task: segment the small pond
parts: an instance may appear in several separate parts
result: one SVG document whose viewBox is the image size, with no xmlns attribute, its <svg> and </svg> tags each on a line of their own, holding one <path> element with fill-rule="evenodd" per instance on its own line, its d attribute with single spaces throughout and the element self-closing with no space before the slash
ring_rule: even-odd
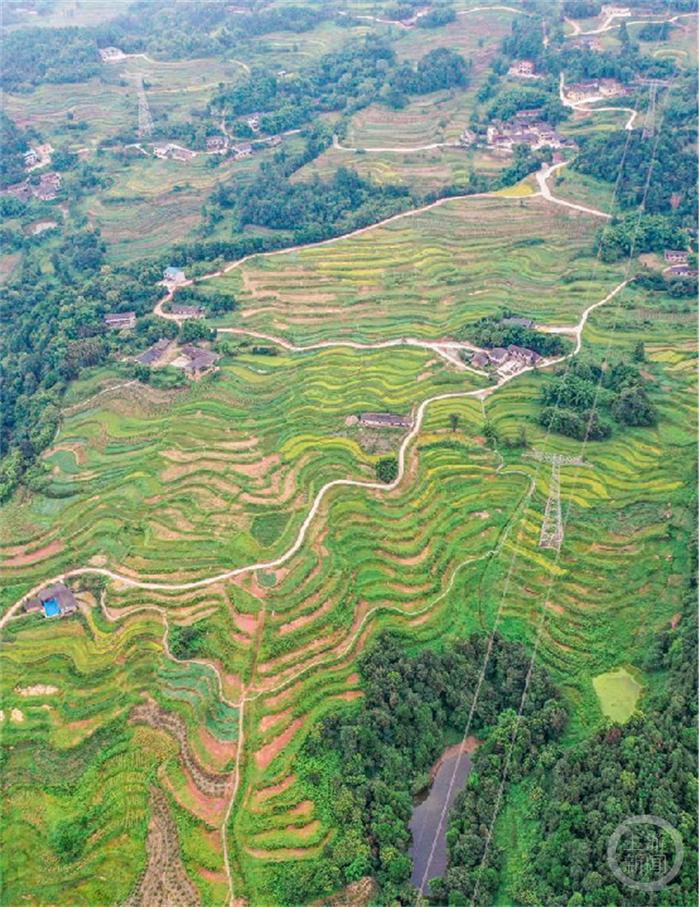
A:
<svg viewBox="0 0 700 907">
<path fill-rule="evenodd" d="M 412 883 L 425 894 L 430 880 L 444 875 L 448 862 L 445 834 L 448 826 L 451 808 L 459 792 L 464 788 L 471 769 L 471 755 L 477 745 L 473 737 L 466 741 L 449 748 L 435 765 L 431 774 L 432 782 L 428 792 L 417 799 L 409 826 L 413 837 L 410 855 L 413 861 Z"/>
</svg>

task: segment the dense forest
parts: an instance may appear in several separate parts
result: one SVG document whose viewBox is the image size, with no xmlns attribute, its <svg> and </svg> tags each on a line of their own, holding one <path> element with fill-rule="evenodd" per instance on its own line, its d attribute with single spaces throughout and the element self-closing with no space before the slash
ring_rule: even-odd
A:
<svg viewBox="0 0 700 907">
<path fill-rule="evenodd" d="M 487 659 L 488 637 L 476 635 L 438 651 L 423 651 L 413 656 L 406 651 L 408 639 L 386 632 L 359 662 L 365 695 L 358 712 L 331 716 L 310 735 L 300 756 L 297 769 L 321 809 L 327 810 L 338 830 L 319 861 L 303 861 L 286 867 L 275 876 L 280 904 L 298 904 L 317 893 L 325 895 L 370 873 L 379 884 L 378 903 L 414 904 L 417 894 L 410 882 L 409 823 L 414 795 L 429 784 L 429 771 L 450 740 L 463 734 L 472 708 L 471 732 L 484 741 L 484 751 L 502 753 L 503 743 L 515 732 L 518 771 L 525 774 L 536 765 L 536 756 L 563 732 L 568 715 L 557 690 L 543 670 L 536 667 L 529 680 L 529 691 L 522 716 L 517 719 L 530 660 L 524 646 L 495 637 Z M 468 853 L 453 857 L 454 872 L 468 874 Z M 479 675 L 486 660 L 486 673 L 480 686 Z"/>
<path fill-rule="evenodd" d="M 605 363 L 605 367 L 585 360 L 577 359 L 555 374 L 555 378 L 544 386 L 541 393 L 542 408 L 539 415 L 539 422 L 544 428 L 581 440 L 603 440 L 612 434 L 611 418 L 620 425 L 646 427 L 654 425 L 658 419 L 656 409 L 649 397 L 647 388 L 650 382 L 644 379 L 639 368 L 627 362 Z M 632 356 L 638 363 L 644 361 L 645 353 L 643 345 L 638 344 Z"/>
</svg>

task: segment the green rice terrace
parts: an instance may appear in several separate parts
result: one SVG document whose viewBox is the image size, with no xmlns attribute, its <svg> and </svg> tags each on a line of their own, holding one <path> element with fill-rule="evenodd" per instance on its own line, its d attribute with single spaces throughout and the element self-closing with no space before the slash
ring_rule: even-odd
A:
<svg viewBox="0 0 700 907">
<path fill-rule="evenodd" d="M 663 900 L 623 901 L 575 827 L 622 822 L 630 802 L 646 813 L 645 784 L 692 788 L 681 739 L 696 733 L 671 673 L 686 661 L 696 554 L 697 354 L 697 233 L 686 225 L 694 187 L 663 195 L 679 152 L 672 143 L 692 117 L 684 95 L 662 140 L 667 86 L 637 87 L 621 105 L 657 104 L 656 113 L 625 132 L 629 108 L 559 110 L 559 73 L 543 69 L 555 52 L 583 78 L 598 69 L 566 46 L 600 25 L 596 0 L 567 0 L 547 27 L 541 4 L 347 2 L 311 21 L 315 0 L 227 4 L 203 4 L 201 36 L 158 0 L 156 25 L 145 3 L 143 40 L 100 0 L 26 0 L 8 26 L 12 35 L 34 17 L 50 28 L 99 29 L 84 77 L 21 77 L 3 96 L 10 120 L 65 153 L 64 196 L 7 202 L 7 231 L 23 235 L 0 259 L 0 281 L 15 303 L 2 308 L 18 324 L 8 343 L 14 411 L 45 414 L 43 447 L 19 419 L 7 461 L 26 463 L 0 504 L 0 907 L 338 907 L 467 905 L 470 899 L 438 879 L 431 889 L 413 879 L 409 818 L 445 759 L 468 760 L 445 840 L 451 861 L 488 841 L 481 866 L 446 868 L 472 883 L 471 907 L 539 907 L 545 900 L 570 907 L 690 906 L 687 878 Z M 498 154 L 485 139 L 487 105 L 519 89 L 511 63 L 537 55 L 537 79 L 573 145 Z M 660 38 L 632 45 L 617 21 L 599 28 L 606 75 L 623 51 L 630 74 L 641 58 L 680 60 L 673 77 L 690 82 L 695 16 Z M 469 58 L 469 81 L 395 98 L 388 74 L 446 48 Z M 385 758 L 395 718 L 428 767 L 410 776 L 388 757 L 384 777 L 368 775 L 359 753 Z M 262 83 L 273 71 L 277 126 L 265 139 Z M 547 861 L 549 846 L 586 865 L 582 883 Z M 158 148 L 167 127 L 198 150 L 177 159 Z M 464 651 L 486 657 L 452 689 L 449 680 Z M 342 75 L 334 95 L 308 75 L 320 62 Z M 107 37 L 127 48 L 117 64 L 96 63 Z M 407 662 L 372 663 L 381 646 L 400 646 Z M 610 761 L 620 753 L 637 761 L 617 785 Z M 342 56 L 348 46 L 372 71 L 366 79 Z M 468 148 L 459 141 L 470 120 L 483 138 Z M 694 817 L 680 805 L 682 833 L 691 841 Z M 143 128 L 146 93 L 159 138 Z M 36 383 L 45 347 L 51 371 Z M 212 367 L 186 371 L 198 354 Z M 413 730 L 410 708 L 431 731 Z M 612 141 L 594 156 L 589 141 Z M 619 174 L 606 165 L 620 151 Z M 143 358 L 163 343 L 163 358 Z"/>
<path fill-rule="evenodd" d="M 582 445 L 543 433 L 531 416 L 546 373 L 523 374 L 485 398 L 459 396 L 489 386 L 479 375 L 454 370 L 428 350 L 330 348 L 263 358 L 243 349 L 210 380 L 170 392 L 133 386 L 92 399 L 96 386 L 110 387 L 107 373 L 76 387 L 55 443 L 44 457 L 52 477 L 44 493 L 21 496 L 3 510 L 5 606 L 51 577 L 72 573 L 81 607 L 80 618 L 51 625 L 32 615 L 6 624 L 3 648 L 3 732 L 12 741 L 5 823 L 25 841 L 25 861 L 3 867 L 7 892 L 37 891 L 44 902 L 124 900 L 164 860 L 176 886 L 193 885 L 204 903 L 222 903 L 229 889 L 258 903 L 273 901 L 278 869 L 287 861 L 316 860 L 334 829 L 294 767 L 304 738 L 321 716 L 361 696 L 356 660 L 382 627 L 404 627 L 423 645 L 497 626 L 510 638 L 531 640 L 545 604 L 540 658 L 562 685 L 574 709 L 573 736 L 588 732 L 605 720 L 600 676 L 638 661 L 652 631 L 668 623 L 679 608 L 679 579 L 687 569 L 686 454 L 695 438 L 694 339 L 689 325 L 670 320 L 643 321 L 645 298 L 627 288 L 591 315 L 582 336 L 586 352 L 626 350 L 643 336 L 661 418 L 656 429 L 633 429 L 585 448 L 585 465 L 561 469 L 561 494 L 568 521 L 560 555 L 537 547 L 550 478 L 548 464 L 484 442 L 485 421 L 506 439 L 526 425 L 530 448 L 577 455 Z M 438 339 L 507 302 L 545 322 L 575 323 L 586 306 L 605 297 L 624 275 L 590 258 L 593 219 L 534 200 L 454 200 L 434 210 L 316 249 L 258 258 L 203 286 L 231 289 L 241 301 L 235 323 L 302 343 L 351 337 L 366 342 L 412 335 Z M 352 416 L 367 409 L 415 414 L 422 401 L 448 394 L 425 408 L 421 427 L 407 448 L 403 476 L 391 491 L 337 486 L 324 496 L 300 546 L 293 548 L 312 502 L 326 483 L 340 478 L 372 483 L 378 456 L 397 449 L 403 434 L 362 428 Z M 100 834 L 90 833 L 79 862 L 57 866 L 46 841 L 59 816 L 82 827 L 86 807 Z M 41 792 L 32 780 L 49 774 L 76 782 Z M 164 845 L 171 827 L 178 829 L 183 852 Z"/>
</svg>

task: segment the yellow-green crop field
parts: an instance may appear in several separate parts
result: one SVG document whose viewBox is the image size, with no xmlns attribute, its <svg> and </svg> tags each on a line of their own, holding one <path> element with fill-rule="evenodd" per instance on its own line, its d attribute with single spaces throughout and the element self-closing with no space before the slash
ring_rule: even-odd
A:
<svg viewBox="0 0 700 907">
<path fill-rule="evenodd" d="M 628 352 L 641 338 L 660 420 L 655 428 L 617 428 L 609 440 L 585 444 L 545 433 L 536 420 L 538 393 L 551 376 L 541 370 L 517 377 L 483 400 L 458 395 L 485 386 L 485 379 L 452 368 L 430 350 L 408 347 L 370 350 L 338 347 L 264 357 L 243 346 L 224 357 L 220 371 L 184 389 L 165 391 L 137 384 L 94 397 L 120 374 L 100 370 L 74 386 L 55 443 L 44 457 L 48 478 L 44 491 L 26 492 L 0 510 L 4 610 L 47 579 L 87 567 L 96 572 L 72 577 L 82 607 L 78 616 L 55 622 L 22 615 L 3 628 L 1 733 L 11 745 L 4 768 L 2 873 L 7 903 L 23 903 L 28 892 L 40 904 L 146 903 L 149 880 L 163 871 L 171 881 L 171 903 L 227 904 L 231 895 L 274 905 L 290 860 L 313 869 L 333 831 L 324 795 L 300 779 L 297 754 L 320 717 L 361 697 L 356 661 L 382 627 L 404 627 L 420 645 L 438 646 L 478 628 L 533 643 L 573 707 L 572 740 L 606 721 L 592 680 L 624 665 L 642 688 L 636 707 L 644 710 L 646 677 L 639 667 L 651 636 L 678 613 L 693 518 L 686 499 L 696 435 L 696 336 L 684 302 L 627 288 L 592 314 L 583 333 L 583 350 L 598 359 Z M 452 337 L 465 324 L 507 306 L 544 324 L 570 325 L 623 280 L 624 265 L 604 265 L 595 257 L 595 220 L 533 198 L 457 199 L 342 240 L 307 249 L 253 258 L 201 288 L 234 293 L 240 305 L 225 323 L 298 342 Z M 314 499 L 325 484 L 337 478 L 373 482 L 378 458 L 398 449 L 402 432 L 362 429 L 350 417 L 365 409 L 414 414 L 423 400 L 453 394 L 429 404 L 419 431 L 407 448 L 404 476 L 394 490 L 337 485 L 324 496 L 302 542 L 288 557 Z M 586 465 L 561 468 L 565 539 L 560 553 L 538 547 L 550 467 L 503 443 L 490 448 L 483 437 L 489 419 L 503 442 L 525 429 L 530 448 L 582 457 Z M 84 818 L 92 830 L 79 861 L 60 864 L 49 845 L 58 822 Z M 198 636 L 197 657 L 178 658 L 178 642 L 187 631 Z"/>
</svg>

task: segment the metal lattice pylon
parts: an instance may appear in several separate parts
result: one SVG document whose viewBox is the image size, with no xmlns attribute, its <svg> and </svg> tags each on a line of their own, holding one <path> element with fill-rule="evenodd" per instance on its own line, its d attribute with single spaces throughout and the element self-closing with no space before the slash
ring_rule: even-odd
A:
<svg viewBox="0 0 700 907">
<path fill-rule="evenodd" d="M 548 496 L 545 507 L 540 536 L 539 546 L 545 548 L 551 548 L 559 551 L 564 538 L 564 528 L 562 520 L 560 489 L 560 467 L 564 465 L 591 466 L 579 457 L 560 455 L 534 450 L 526 456 L 539 461 L 550 463 L 552 467 Z"/>
<path fill-rule="evenodd" d="M 136 74 L 135 79 L 138 96 L 138 133 L 140 138 L 150 134 L 153 129 L 153 122 L 143 81 L 143 77 L 140 74 Z"/>
</svg>

